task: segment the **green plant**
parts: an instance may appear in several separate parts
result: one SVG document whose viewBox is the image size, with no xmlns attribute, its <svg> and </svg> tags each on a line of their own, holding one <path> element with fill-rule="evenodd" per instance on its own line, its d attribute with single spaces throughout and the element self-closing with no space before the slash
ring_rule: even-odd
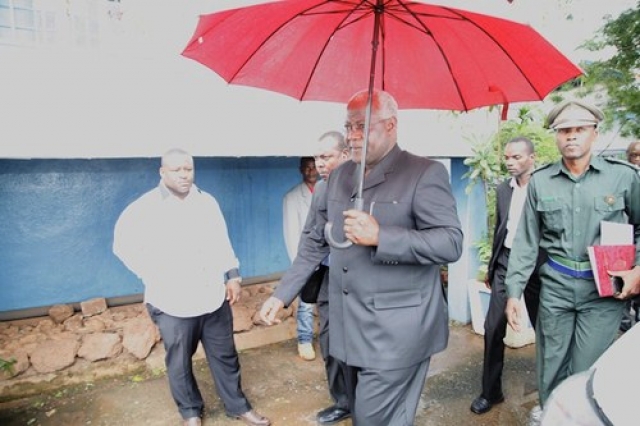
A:
<svg viewBox="0 0 640 426">
<path fill-rule="evenodd" d="M 509 177 L 507 170 L 502 160 L 504 147 L 509 140 L 521 136 L 529 138 L 533 142 L 536 152 L 536 162 L 537 166 L 557 161 L 560 157 L 553 135 L 544 127 L 544 117 L 541 112 L 531 107 L 524 106 L 519 109 L 516 118 L 503 123 L 498 131 L 488 139 L 484 141 L 473 141 L 472 146 L 473 156 L 465 159 L 464 164 L 470 168 L 463 176 L 469 180 L 466 190 L 468 194 L 476 184 L 481 183 L 483 188 L 487 211 L 486 234 L 472 245 L 478 250 L 479 261 L 481 265 L 478 275 L 483 280 L 487 265 L 491 255 L 493 232 L 495 221 L 496 188 L 499 183 Z"/>
<path fill-rule="evenodd" d="M 13 373 L 13 366 L 17 361 L 14 359 L 6 360 L 2 358 L 0 358 L 0 371 L 5 371 L 11 374 Z"/>
<path fill-rule="evenodd" d="M 474 242 L 473 245 L 477 250 L 478 259 L 480 263 L 480 266 L 476 278 L 479 281 L 484 281 L 486 276 L 488 272 L 488 265 L 491 257 L 492 247 L 492 239 L 488 232 L 479 240 Z"/>
</svg>

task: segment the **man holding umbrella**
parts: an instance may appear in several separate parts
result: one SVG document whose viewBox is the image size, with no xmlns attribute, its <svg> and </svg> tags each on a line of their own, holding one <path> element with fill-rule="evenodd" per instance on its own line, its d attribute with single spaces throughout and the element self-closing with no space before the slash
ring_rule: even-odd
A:
<svg viewBox="0 0 640 426">
<path fill-rule="evenodd" d="M 440 266 L 458 260 L 462 252 L 462 232 L 446 169 L 440 163 L 402 151 L 397 144 L 397 103 L 391 95 L 383 91 L 357 92 L 348 102 L 345 128 L 353 159 L 333 171 L 318 202 L 316 226 L 301 239 L 297 257 L 280 282 L 282 298 L 270 297 L 259 312 L 263 321 L 272 324 L 279 309 L 290 303 L 320 262 L 330 253 L 329 313 L 330 317 L 330 354 L 346 364 L 346 377 L 354 426 L 408 426 L 413 424 L 432 355 L 445 349 L 448 341 L 448 315 L 440 279 Z M 323 232 L 327 221 L 337 225 L 334 232 L 347 238 L 353 244 L 346 248 L 329 247 Z M 364 163 L 363 211 L 354 207 L 355 192 L 354 181 L 359 163 Z M 362 150 L 366 133 L 368 150 Z"/>
</svg>

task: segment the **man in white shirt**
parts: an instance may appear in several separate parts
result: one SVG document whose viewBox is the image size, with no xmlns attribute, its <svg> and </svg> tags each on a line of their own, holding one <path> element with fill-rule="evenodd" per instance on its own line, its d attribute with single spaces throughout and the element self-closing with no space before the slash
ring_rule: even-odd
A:
<svg viewBox="0 0 640 426">
<path fill-rule="evenodd" d="M 194 185 L 194 164 L 192 156 L 180 149 L 173 149 L 163 155 L 159 172 L 161 177 L 159 185 L 130 204 L 122 213 L 115 226 L 113 250 L 126 266 L 143 281 L 145 288 L 144 300 L 150 316 L 160 331 L 166 352 L 165 360 L 171 393 L 186 426 L 201 425 L 204 403 L 192 370 L 192 358 L 200 341 L 205 351 L 207 360 L 219 396 L 224 403 L 226 414 L 254 426 L 269 426 L 270 420 L 254 411 L 242 391 L 239 361 L 233 338 L 233 320 L 231 306 L 240 299 L 241 292 L 238 260 L 231 245 L 224 218 L 217 202 L 214 198 Z"/>
<path fill-rule="evenodd" d="M 534 144 L 528 139 L 523 137 L 517 137 L 508 141 L 504 149 L 504 162 L 511 178 L 499 185 L 496 190 L 496 217 L 491 258 L 489 263 L 486 284 L 491 290 L 491 297 L 484 327 L 484 356 L 482 382 L 482 393 L 473 402 L 470 408 L 475 414 L 483 414 L 491 410 L 492 406 L 505 400 L 502 390 L 502 375 L 505 347 L 503 340 L 506 334 L 507 320 L 505 310 L 507 299 L 504 283 L 509 255 L 526 198 L 528 183 L 535 164 Z M 538 276 L 534 272 L 525 292 L 525 300 L 531 323 L 535 326 L 537 315 L 540 284 Z"/>
<path fill-rule="evenodd" d="M 285 244 L 291 263 L 298 252 L 298 245 L 309 210 L 315 185 L 318 180 L 318 173 L 316 169 L 314 157 L 301 157 L 299 169 L 303 180 L 287 192 L 283 199 L 283 227 Z M 306 303 L 298 298 L 297 324 L 298 353 L 301 358 L 308 361 L 314 360 L 316 356 L 313 344 L 314 320 L 313 312 L 314 304 Z"/>
</svg>

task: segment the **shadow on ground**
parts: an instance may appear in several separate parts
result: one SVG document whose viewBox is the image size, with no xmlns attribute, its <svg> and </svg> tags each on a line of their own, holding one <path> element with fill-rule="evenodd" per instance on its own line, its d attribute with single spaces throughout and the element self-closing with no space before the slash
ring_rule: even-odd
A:
<svg viewBox="0 0 640 426">
<path fill-rule="evenodd" d="M 483 346 L 483 338 L 472 331 L 470 326 L 452 325 L 449 346 L 446 351 L 434 357 L 416 421 L 416 426 L 460 426 L 525 425 L 528 413 L 537 402 L 534 345 L 518 349 L 507 349 L 504 373 L 504 390 L 507 400 L 485 415 L 477 416 L 470 412 L 469 406 L 474 397 L 479 393 Z M 182 425 L 170 395 L 166 378 L 163 374 L 143 373 L 94 382 L 89 382 L 28 398 L 18 399 L 0 404 L 0 425 L 7 426 L 91 425 L 96 426 L 147 425 L 159 426 Z M 240 355 L 243 386 L 248 397 L 257 410 L 271 418 L 274 425 L 283 426 L 315 425 L 315 413 L 330 404 L 322 359 L 306 362 L 297 357 L 295 340 L 243 351 Z M 204 361 L 196 361 L 196 373 L 206 404 L 205 426 L 242 425 L 239 421 L 226 417 Z M 344 421 L 340 426 L 351 426 L 351 421 Z"/>
</svg>

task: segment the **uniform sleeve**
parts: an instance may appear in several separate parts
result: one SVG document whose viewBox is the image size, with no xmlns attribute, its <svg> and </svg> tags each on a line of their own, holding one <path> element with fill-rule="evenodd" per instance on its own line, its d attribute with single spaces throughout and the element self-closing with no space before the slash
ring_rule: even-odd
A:
<svg viewBox="0 0 640 426">
<path fill-rule="evenodd" d="M 507 272 L 505 280 L 505 284 L 508 298 L 520 298 L 536 266 L 538 256 L 540 237 L 540 217 L 536 209 L 537 201 L 535 176 L 532 176 L 527 189 L 527 196 L 522 214 L 517 229 L 516 234 L 509 257 Z"/>
<path fill-rule="evenodd" d="M 635 265 L 640 265 L 640 171 L 636 169 L 631 178 L 630 187 L 629 191 L 627 191 L 625 199 L 625 204 L 627 208 L 626 212 L 629 218 L 629 223 L 634 226 L 634 235 L 636 250 L 636 254 Z"/>
</svg>

